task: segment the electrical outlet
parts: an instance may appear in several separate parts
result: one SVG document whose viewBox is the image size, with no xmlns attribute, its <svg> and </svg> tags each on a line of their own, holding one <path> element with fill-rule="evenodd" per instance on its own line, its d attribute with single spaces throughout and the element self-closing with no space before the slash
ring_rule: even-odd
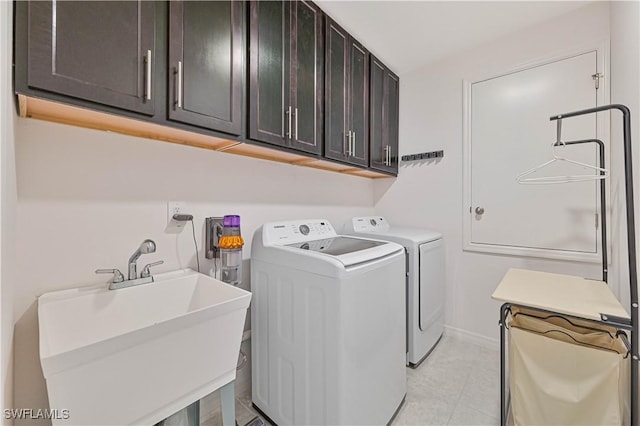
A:
<svg viewBox="0 0 640 426">
<path fill-rule="evenodd" d="M 182 227 L 183 223 L 182 222 L 176 223 L 173 219 L 174 214 L 181 214 L 185 212 L 186 203 L 181 201 L 170 201 L 167 205 L 167 222 L 169 226 L 173 221 L 177 227 Z"/>
</svg>

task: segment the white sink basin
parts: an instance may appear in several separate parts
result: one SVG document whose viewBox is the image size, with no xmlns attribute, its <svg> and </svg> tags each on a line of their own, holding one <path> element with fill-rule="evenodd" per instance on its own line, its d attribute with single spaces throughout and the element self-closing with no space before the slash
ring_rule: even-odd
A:
<svg viewBox="0 0 640 426">
<path fill-rule="evenodd" d="M 51 409 L 68 410 L 68 419 L 54 419 L 53 424 L 113 425 L 136 424 L 153 424 L 235 379 L 235 370 L 250 293 L 202 274 L 187 269 L 154 276 L 155 282 L 117 290 L 79 288 L 43 294 L 38 301 L 40 357 Z"/>
</svg>

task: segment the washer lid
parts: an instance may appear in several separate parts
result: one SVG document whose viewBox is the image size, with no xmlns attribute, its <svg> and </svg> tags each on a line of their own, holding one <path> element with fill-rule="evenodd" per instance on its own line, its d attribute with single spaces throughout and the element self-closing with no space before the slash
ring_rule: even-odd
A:
<svg viewBox="0 0 640 426">
<path fill-rule="evenodd" d="M 291 244 L 287 244 L 288 247 L 292 247 L 319 252 L 331 255 L 338 256 L 372 248 L 387 244 L 387 242 L 343 236 L 339 236 L 320 240 L 309 241 Z"/>
<path fill-rule="evenodd" d="M 404 251 L 403 246 L 387 241 L 378 241 L 358 236 L 350 237 L 338 235 L 327 220 L 316 219 L 314 220 L 298 220 L 266 223 L 254 235 L 254 240 L 252 244 L 252 259 L 259 259 L 275 263 L 283 263 L 309 270 L 316 268 L 321 264 L 332 265 L 344 271 L 346 267 L 370 263 Z"/>
<path fill-rule="evenodd" d="M 293 250 L 299 255 L 320 260 L 329 260 L 333 262 L 337 261 L 343 268 L 373 262 L 377 260 L 394 254 L 403 252 L 402 246 L 388 241 L 380 241 L 355 237 L 338 236 L 331 238 L 296 243 L 283 246 L 281 247 L 287 250 Z"/>
</svg>

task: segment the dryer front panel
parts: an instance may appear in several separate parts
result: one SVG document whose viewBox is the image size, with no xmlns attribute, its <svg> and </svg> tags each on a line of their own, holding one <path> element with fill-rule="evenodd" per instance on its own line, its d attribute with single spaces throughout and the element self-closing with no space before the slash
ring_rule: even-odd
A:
<svg viewBox="0 0 640 426">
<path fill-rule="evenodd" d="M 437 240 L 419 245 L 419 280 L 418 291 L 419 305 L 418 309 L 419 315 L 419 326 L 421 331 L 426 331 L 437 322 L 441 320 L 444 308 L 445 294 L 445 261 L 444 244 L 442 239 Z"/>
</svg>

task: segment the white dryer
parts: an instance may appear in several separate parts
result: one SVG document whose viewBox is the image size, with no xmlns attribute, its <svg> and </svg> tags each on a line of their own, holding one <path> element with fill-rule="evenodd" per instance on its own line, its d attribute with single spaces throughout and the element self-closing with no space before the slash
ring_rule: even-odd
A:
<svg viewBox="0 0 640 426">
<path fill-rule="evenodd" d="M 404 286 L 405 262 L 404 249 L 399 244 L 365 238 L 338 236 L 328 220 L 300 220 L 265 224 L 255 232 L 252 243 L 251 256 L 252 403 L 273 422 L 282 425 L 325 424 L 344 425 L 389 424 L 406 396 L 405 339 L 405 290 Z"/>
<path fill-rule="evenodd" d="M 437 344 L 442 335 L 444 326 L 445 280 L 445 263 L 444 242 L 441 234 L 435 231 L 417 228 L 392 227 L 387 220 L 380 216 L 368 216 L 366 217 L 355 217 L 345 225 L 345 233 L 382 239 L 395 242 L 405 247 L 407 255 L 406 271 L 407 293 L 407 364 L 414 368 L 420 364 Z"/>
</svg>

